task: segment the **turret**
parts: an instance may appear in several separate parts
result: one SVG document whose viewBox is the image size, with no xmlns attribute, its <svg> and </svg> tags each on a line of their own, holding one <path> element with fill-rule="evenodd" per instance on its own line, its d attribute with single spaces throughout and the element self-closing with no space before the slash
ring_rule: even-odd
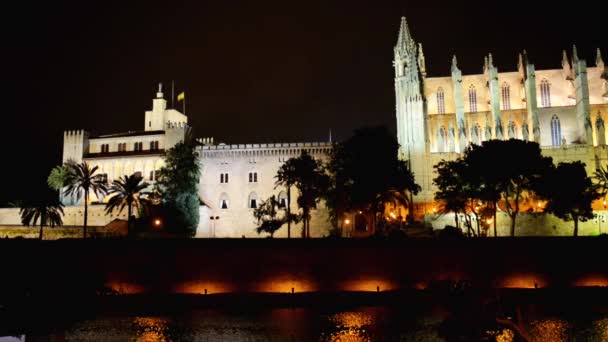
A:
<svg viewBox="0 0 608 342">
<path fill-rule="evenodd" d="M 426 200 L 432 199 L 430 166 L 427 158 L 430 151 L 430 145 L 428 129 L 428 117 L 426 111 L 425 101 L 422 90 L 425 68 L 424 55 L 411 36 L 405 17 L 402 17 L 399 30 L 397 42 L 394 48 L 395 83 L 396 101 L 397 140 L 400 146 L 399 157 L 409 161 L 410 168 L 418 182 L 424 190 L 417 196 Z"/>
</svg>

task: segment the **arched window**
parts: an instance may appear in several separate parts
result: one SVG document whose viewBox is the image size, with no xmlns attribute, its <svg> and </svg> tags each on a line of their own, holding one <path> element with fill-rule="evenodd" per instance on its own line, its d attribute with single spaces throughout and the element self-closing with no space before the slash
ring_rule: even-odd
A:
<svg viewBox="0 0 608 342">
<path fill-rule="evenodd" d="M 285 191 L 281 191 L 278 196 L 279 209 L 280 208 L 286 208 L 287 206 L 287 195 Z"/>
<path fill-rule="evenodd" d="M 502 102 L 503 106 L 503 110 L 509 110 L 511 109 L 510 96 L 510 89 L 509 85 L 505 82 L 502 86 L 501 88 Z"/>
<path fill-rule="evenodd" d="M 437 103 L 438 113 L 441 114 L 445 114 L 445 95 L 442 87 L 439 87 L 437 91 Z"/>
<path fill-rule="evenodd" d="M 248 197 L 248 203 L 247 201 L 248 208 L 254 209 L 257 208 L 258 204 L 258 197 L 256 193 L 255 192 L 251 192 Z"/>
<path fill-rule="evenodd" d="M 220 196 L 219 201 L 219 208 L 222 209 L 228 209 L 229 207 L 229 199 L 227 194 L 226 193 L 222 193 Z"/>
<path fill-rule="evenodd" d="M 477 101 L 476 90 L 473 84 L 469 88 L 468 94 L 469 98 L 469 111 L 472 112 L 477 112 Z"/>
<path fill-rule="evenodd" d="M 560 121 L 557 115 L 553 115 L 551 121 L 551 134 L 552 146 L 560 146 L 561 138 L 561 126 Z"/>
<path fill-rule="evenodd" d="M 550 86 L 549 82 L 545 79 L 543 79 L 540 84 L 541 102 L 541 106 L 544 107 L 551 107 L 551 103 L 550 98 L 551 98 L 550 93 Z"/>
</svg>

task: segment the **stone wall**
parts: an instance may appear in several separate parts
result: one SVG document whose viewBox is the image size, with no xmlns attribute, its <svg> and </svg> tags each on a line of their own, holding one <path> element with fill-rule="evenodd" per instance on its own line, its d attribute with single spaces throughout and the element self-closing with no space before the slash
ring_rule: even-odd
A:
<svg viewBox="0 0 608 342">
<path fill-rule="evenodd" d="M 517 216 L 515 232 L 516 236 L 572 236 L 574 229 L 574 221 L 564 221 L 550 214 L 542 213 L 521 213 Z M 608 233 L 608 210 L 598 210 L 594 212 L 599 217 L 585 222 L 579 222 L 579 236 L 596 236 L 604 233 Z M 454 214 L 438 215 L 434 215 L 430 214 L 425 216 L 425 222 L 432 225 L 433 229 L 443 229 L 446 225 L 455 226 Z M 507 213 L 499 212 L 497 215 L 497 236 L 509 236 L 511 220 Z M 493 229 L 491 225 L 488 231 L 488 236 L 493 236 Z"/>
</svg>

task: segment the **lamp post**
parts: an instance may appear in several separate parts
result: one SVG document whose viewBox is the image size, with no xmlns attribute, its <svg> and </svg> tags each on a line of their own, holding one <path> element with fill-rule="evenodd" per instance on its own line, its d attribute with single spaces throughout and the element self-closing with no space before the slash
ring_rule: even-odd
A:
<svg viewBox="0 0 608 342">
<path fill-rule="evenodd" d="M 210 216 L 210 223 L 211 237 L 215 238 L 215 231 L 217 219 L 218 221 L 220 217 L 218 216 Z"/>
<path fill-rule="evenodd" d="M 606 215 L 604 214 L 595 214 L 594 221 L 596 223 L 598 223 L 598 229 L 600 236 L 602 233 L 601 228 L 601 224 L 602 222 L 606 222 Z"/>
</svg>

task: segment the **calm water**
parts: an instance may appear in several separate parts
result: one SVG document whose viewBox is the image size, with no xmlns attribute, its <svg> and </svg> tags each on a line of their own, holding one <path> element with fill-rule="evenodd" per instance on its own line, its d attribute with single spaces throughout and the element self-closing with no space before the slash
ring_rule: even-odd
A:
<svg viewBox="0 0 608 342">
<path fill-rule="evenodd" d="M 447 319 L 452 316 L 440 308 L 391 308 L 384 306 L 365 306 L 334 310 L 324 310 L 308 308 L 267 308 L 244 312 L 238 309 L 222 310 L 186 310 L 178 313 L 154 315 L 112 314 L 101 314 L 96 317 L 75 322 L 46 336 L 25 335 L 21 340 L 82 341 L 447 341 L 444 333 Z M 537 307 L 526 309 L 523 319 L 525 328 L 534 341 L 608 341 L 608 314 L 594 314 L 581 318 L 567 318 L 570 314 L 546 315 Z M 514 341 L 514 333 L 506 328 L 485 332 L 496 341 Z"/>
</svg>

